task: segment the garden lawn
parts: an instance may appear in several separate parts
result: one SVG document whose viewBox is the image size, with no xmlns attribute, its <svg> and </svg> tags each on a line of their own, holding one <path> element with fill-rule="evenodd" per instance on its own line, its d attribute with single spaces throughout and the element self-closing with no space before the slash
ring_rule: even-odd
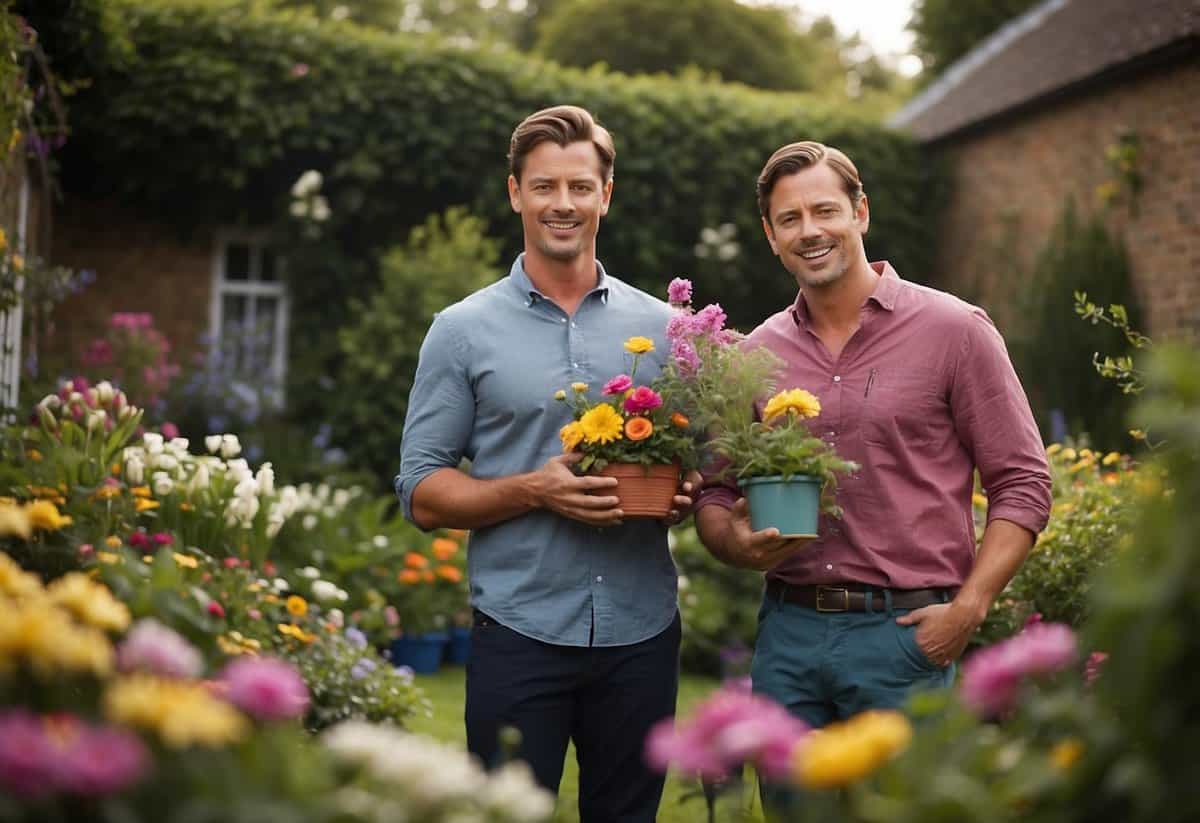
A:
<svg viewBox="0 0 1200 823">
<path fill-rule="evenodd" d="M 416 675 L 416 683 L 427 695 L 433 706 L 432 717 L 418 716 L 410 719 L 407 725 L 413 731 L 466 746 L 463 714 L 465 691 L 465 672 L 463 667 L 442 667 L 436 675 Z M 694 823 L 705 819 L 704 799 L 697 796 L 680 803 L 683 796 L 699 788 L 695 779 L 682 778 L 672 771 L 667 782 L 657 818 L 660 823 Z M 578 770 L 573 747 L 569 747 L 567 754 L 555 821 L 562 823 L 579 820 L 577 805 L 578 793 Z M 762 819 L 755 791 L 747 790 L 744 794 L 723 797 L 718 804 L 718 820 L 743 820 L 753 823 Z M 678 702 L 678 715 L 686 716 L 693 706 L 719 687 L 718 680 L 684 675 L 681 680 Z M 749 806 L 750 811 L 747 817 L 739 817 L 739 811 Z"/>
</svg>

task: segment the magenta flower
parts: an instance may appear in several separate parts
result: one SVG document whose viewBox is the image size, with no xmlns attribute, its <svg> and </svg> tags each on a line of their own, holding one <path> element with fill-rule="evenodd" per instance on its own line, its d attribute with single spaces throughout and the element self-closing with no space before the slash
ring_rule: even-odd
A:
<svg viewBox="0 0 1200 823">
<path fill-rule="evenodd" d="M 63 756 L 61 763 L 61 781 L 63 790 L 80 796 L 93 797 L 118 793 L 136 782 L 146 773 L 150 760 L 146 748 L 138 737 L 128 731 L 105 727 L 84 727 Z"/>
<path fill-rule="evenodd" d="M 630 376 L 624 374 L 620 374 L 608 381 L 603 387 L 602 391 L 604 395 L 614 395 L 623 394 L 631 388 L 633 384 Z"/>
<path fill-rule="evenodd" d="M 677 366 L 682 374 L 686 376 L 695 374 L 701 368 L 701 361 L 695 347 L 689 341 L 680 339 L 673 342 L 671 352 Z"/>
<path fill-rule="evenodd" d="M 631 414 L 643 414 L 661 406 L 663 401 L 661 395 L 646 386 L 639 386 L 624 400 L 624 409 Z"/>
<path fill-rule="evenodd" d="M 0 787 L 17 797 L 34 798 L 52 792 L 56 785 L 60 768 L 57 762 L 59 754 L 46 735 L 40 718 L 20 708 L 0 715 Z"/>
<path fill-rule="evenodd" d="M 295 668 L 282 660 L 269 657 L 241 657 L 227 665 L 221 676 L 226 688 L 226 698 L 233 704 L 254 717 L 265 720 L 283 720 L 299 717 L 306 711 L 310 699 L 306 685 Z"/>
<path fill-rule="evenodd" d="M 704 307 L 693 316 L 693 327 L 699 334 L 714 335 L 723 330 L 727 316 L 719 304 L 713 303 Z"/>
<path fill-rule="evenodd" d="M 161 435 L 168 440 L 177 438 L 181 435 L 177 425 L 169 421 L 163 423 L 160 428 Z M 149 382 L 154 383 L 159 377 L 156 373 Z"/>
<path fill-rule="evenodd" d="M 155 544 L 159 546 L 170 545 L 174 544 L 174 537 L 168 532 L 159 532 L 153 534 L 150 539 Z"/>
<path fill-rule="evenodd" d="M 646 760 L 652 768 L 663 771 L 672 765 L 686 772 L 695 772 L 706 778 L 719 779 L 728 775 L 731 770 L 747 762 L 753 763 L 766 778 L 781 778 L 789 774 L 792 752 L 810 729 L 773 700 L 737 689 L 721 689 L 705 701 L 688 721 L 678 725 L 671 719 L 662 720 L 651 731 L 646 740 Z"/>
<path fill-rule="evenodd" d="M 997 717 L 1008 713 L 1015 707 L 1021 683 L 1026 677 L 1050 674 L 1065 669 L 1076 660 L 1077 652 L 1075 635 L 1065 624 L 1037 622 L 1013 637 L 975 653 L 964 663 L 961 689 L 962 701 L 984 717 Z"/>
<path fill-rule="evenodd" d="M 203 660 L 201 654 L 182 636 L 152 618 L 144 618 L 135 624 L 117 650 L 117 662 L 119 670 L 126 672 L 137 670 L 147 671 L 161 676 L 185 678 L 198 676 L 203 671 Z"/>
<path fill-rule="evenodd" d="M 668 296 L 670 304 L 681 306 L 686 304 L 691 301 L 693 287 L 691 281 L 686 279 L 677 277 L 672 280 L 668 287 Z"/>
</svg>

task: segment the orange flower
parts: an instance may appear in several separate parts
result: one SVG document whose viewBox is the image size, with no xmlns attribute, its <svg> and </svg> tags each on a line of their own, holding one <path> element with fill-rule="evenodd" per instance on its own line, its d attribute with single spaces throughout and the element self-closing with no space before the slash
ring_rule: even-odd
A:
<svg viewBox="0 0 1200 823">
<path fill-rule="evenodd" d="M 629 440 L 634 442 L 643 440 L 649 437 L 654 431 L 654 427 L 649 419 L 642 417 L 632 417 L 626 422 L 624 430 L 626 436 Z"/>
<path fill-rule="evenodd" d="M 404 565 L 410 569 L 423 569 L 428 567 L 430 561 L 423 555 L 416 552 L 409 552 L 405 554 Z"/>
<path fill-rule="evenodd" d="M 398 575 L 398 580 L 402 583 L 411 585 L 420 582 L 420 573 L 413 569 L 403 569 Z"/>
<path fill-rule="evenodd" d="M 676 412 L 671 415 L 670 422 L 675 426 L 682 429 L 686 429 L 690 424 L 689 419 L 681 413 Z"/>
<path fill-rule="evenodd" d="M 432 542 L 432 551 L 437 560 L 444 562 L 455 555 L 458 550 L 458 543 L 448 538 L 435 538 Z"/>
<path fill-rule="evenodd" d="M 462 581 L 462 572 L 456 567 L 448 565 L 442 565 L 437 567 L 436 572 L 437 576 L 444 580 L 454 583 Z"/>
</svg>

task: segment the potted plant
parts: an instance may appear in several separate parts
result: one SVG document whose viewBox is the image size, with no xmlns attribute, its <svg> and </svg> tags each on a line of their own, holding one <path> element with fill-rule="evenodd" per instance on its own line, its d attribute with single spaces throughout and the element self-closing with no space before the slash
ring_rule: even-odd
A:
<svg viewBox="0 0 1200 823">
<path fill-rule="evenodd" d="M 737 481 L 748 500 L 754 530 L 775 526 L 785 537 L 816 537 L 819 513 L 840 514 L 831 494 L 838 474 L 857 470 L 857 464 L 842 459 L 830 445 L 810 432 L 805 421 L 820 415 L 820 399 L 804 389 L 795 388 L 775 393 L 774 377 L 782 363 L 764 347 L 747 348 L 741 335 L 725 326 L 725 313 L 714 303 L 694 312 L 691 307 L 692 283 L 676 277 L 667 289 L 671 303 L 678 311 L 666 330 L 673 356 L 663 379 L 663 387 L 684 403 L 702 436 L 710 473 Z"/>
<path fill-rule="evenodd" d="M 629 373 L 616 375 L 604 384 L 600 399 L 591 399 L 587 383 L 575 383 L 568 390 L 559 390 L 554 397 L 572 408 L 573 420 L 561 429 L 560 435 L 565 452 L 579 451 L 584 455 L 578 466 L 580 471 L 616 477 L 619 483 L 614 492 L 626 517 L 664 518 L 670 512 L 682 469 L 693 466 L 695 457 L 695 438 L 676 398 L 657 379 L 648 385 L 636 383 L 638 363 L 642 356 L 654 350 L 653 340 L 635 335 L 624 342 L 624 349 L 633 356 Z"/>
</svg>

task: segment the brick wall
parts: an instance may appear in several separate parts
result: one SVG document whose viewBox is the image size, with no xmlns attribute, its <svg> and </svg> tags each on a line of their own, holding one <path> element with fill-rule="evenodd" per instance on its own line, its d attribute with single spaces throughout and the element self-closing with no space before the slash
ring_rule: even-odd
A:
<svg viewBox="0 0 1200 823">
<path fill-rule="evenodd" d="M 1140 141 L 1138 168 L 1143 180 L 1136 213 L 1121 204 L 1108 209 L 1106 223 L 1125 240 L 1149 333 L 1155 337 L 1200 341 L 1200 57 L 1184 62 L 1063 100 L 978 133 L 949 141 L 939 148 L 953 171 L 954 188 L 942 220 L 936 284 L 984 304 L 1002 327 L 1014 322 L 1011 299 L 1018 285 L 1010 281 L 1027 270 L 1047 240 L 1067 197 L 1073 195 L 1081 216 L 1103 211 L 1096 189 L 1114 176 L 1104 154 L 1124 130 L 1135 131 Z M 1086 273 L 1080 272 L 1079 286 L 1087 290 Z"/>
<path fill-rule="evenodd" d="M 92 269 L 97 276 L 93 285 L 61 304 L 55 312 L 54 349 L 77 356 L 86 343 L 102 332 L 110 315 L 115 312 L 148 312 L 154 315 L 156 327 L 169 337 L 175 362 L 184 362 L 197 347 L 200 338 L 208 329 L 213 259 L 213 232 L 199 229 L 186 236 L 173 227 L 140 218 L 114 204 L 68 197 L 66 202 L 55 207 L 51 259 L 57 264 L 79 270 Z"/>
</svg>

